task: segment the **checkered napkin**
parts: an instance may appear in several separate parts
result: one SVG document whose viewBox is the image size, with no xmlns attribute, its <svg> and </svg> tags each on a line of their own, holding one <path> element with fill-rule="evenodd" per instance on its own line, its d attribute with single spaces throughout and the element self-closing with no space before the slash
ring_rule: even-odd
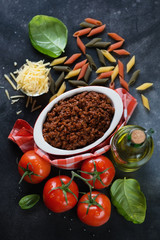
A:
<svg viewBox="0 0 160 240">
<path fill-rule="evenodd" d="M 23 152 L 25 152 L 31 150 L 35 150 L 35 152 L 47 161 L 51 163 L 53 165 L 60 168 L 67 169 L 75 169 L 79 168 L 80 164 L 80 162 L 86 159 L 104 154 L 106 152 L 110 149 L 110 141 L 112 137 L 118 129 L 124 125 L 126 125 L 132 114 L 137 104 L 137 100 L 132 96 L 124 89 L 123 88 L 119 88 L 115 90 L 120 96 L 122 100 L 123 104 L 123 114 L 121 119 L 118 125 L 112 134 L 100 144 L 87 152 L 77 155 L 67 157 L 47 154 L 47 153 L 38 148 L 35 143 L 33 137 L 33 129 L 25 120 L 19 119 L 16 121 L 8 137 L 11 140 L 17 144 Z"/>
</svg>

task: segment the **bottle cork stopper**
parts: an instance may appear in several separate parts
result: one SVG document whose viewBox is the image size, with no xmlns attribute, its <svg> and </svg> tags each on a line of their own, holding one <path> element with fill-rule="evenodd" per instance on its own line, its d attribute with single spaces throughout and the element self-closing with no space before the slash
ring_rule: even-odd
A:
<svg viewBox="0 0 160 240">
<path fill-rule="evenodd" d="M 133 130 L 131 134 L 131 141 L 136 144 L 141 144 L 145 141 L 146 137 L 146 136 L 143 130 L 135 129 L 137 130 Z"/>
</svg>

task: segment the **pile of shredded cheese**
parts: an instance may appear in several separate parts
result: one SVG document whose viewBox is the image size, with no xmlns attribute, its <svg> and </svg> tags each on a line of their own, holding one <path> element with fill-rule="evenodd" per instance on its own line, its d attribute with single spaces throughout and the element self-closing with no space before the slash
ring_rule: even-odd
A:
<svg viewBox="0 0 160 240">
<path fill-rule="evenodd" d="M 48 75 L 50 71 L 50 68 L 46 68 L 46 66 L 50 65 L 50 63 L 45 63 L 44 65 L 44 61 L 34 62 L 32 62 L 28 60 L 26 60 L 26 62 L 16 73 L 18 74 L 16 78 L 17 86 L 17 90 L 21 89 L 26 95 L 33 95 L 38 94 L 47 93 L 49 89 L 49 79 Z"/>
</svg>

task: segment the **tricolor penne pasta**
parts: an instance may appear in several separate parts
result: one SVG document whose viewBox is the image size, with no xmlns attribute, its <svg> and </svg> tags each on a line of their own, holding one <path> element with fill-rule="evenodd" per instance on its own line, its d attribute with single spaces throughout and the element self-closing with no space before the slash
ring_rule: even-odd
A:
<svg viewBox="0 0 160 240">
<path fill-rule="evenodd" d="M 114 69 L 114 66 L 108 66 L 104 67 L 99 67 L 96 72 L 97 73 L 109 72 L 110 71 Z"/>
<path fill-rule="evenodd" d="M 154 83 L 145 83 L 136 88 L 136 90 L 141 91 L 145 90 L 154 85 L 152 84 Z"/>
<path fill-rule="evenodd" d="M 128 73 L 135 64 L 135 55 L 134 55 L 127 64 L 127 71 L 126 69 L 127 73 Z"/>
</svg>

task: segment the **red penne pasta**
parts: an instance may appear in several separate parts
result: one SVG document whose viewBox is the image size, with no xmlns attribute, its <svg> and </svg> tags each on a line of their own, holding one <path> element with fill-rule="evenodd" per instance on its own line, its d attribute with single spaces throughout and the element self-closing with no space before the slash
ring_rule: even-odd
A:
<svg viewBox="0 0 160 240">
<path fill-rule="evenodd" d="M 74 70 L 81 68 L 82 68 L 83 64 L 84 66 L 87 61 L 87 59 L 84 60 L 76 64 L 73 69 Z"/>
<path fill-rule="evenodd" d="M 124 49 L 116 49 L 118 50 L 113 50 L 113 52 L 119 55 L 130 55 L 130 52 L 129 52 Z"/>
<path fill-rule="evenodd" d="M 120 83 L 122 87 L 124 87 L 128 92 L 129 90 L 128 83 L 120 76 L 119 75 L 120 81 Z"/>
<path fill-rule="evenodd" d="M 88 67 L 89 63 L 86 63 L 86 64 L 82 66 L 80 73 L 77 80 L 79 80 L 83 78 L 85 74 Z"/>
<path fill-rule="evenodd" d="M 124 67 L 123 63 L 119 60 L 118 61 L 118 66 L 119 72 L 119 76 L 124 79 Z"/>
<path fill-rule="evenodd" d="M 91 28 L 86 28 L 75 32 L 73 35 L 74 37 L 81 36 L 88 34 L 91 30 Z"/>
<path fill-rule="evenodd" d="M 85 21 L 92 24 L 96 25 L 100 25 L 98 26 L 102 25 L 102 22 L 98 20 L 91 18 L 86 18 Z"/>
<path fill-rule="evenodd" d="M 108 71 L 110 72 L 105 72 L 98 75 L 97 79 L 101 79 L 109 77 L 112 75 L 113 71 Z"/>
<path fill-rule="evenodd" d="M 102 32 L 102 30 L 103 32 L 106 26 L 106 24 L 102 25 L 102 26 L 92 29 L 88 35 L 86 36 L 89 37 L 95 35 Z"/>
<path fill-rule="evenodd" d="M 113 39 L 117 41 L 124 41 L 124 38 L 123 38 L 117 34 L 115 33 L 108 33 L 108 37 L 109 36 Z"/>
<path fill-rule="evenodd" d="M 82 54 L 80 53 L 75 53 L 77 54 L 73 54 L 67 61 L 66 60 L 64 64 L 66 65 L 71 64 L 79 58 Z"/>
<path fill-rule="evenodd" d="M 112 82 L 109 84 L 109 88 L 114 89 L 115 89 L 115 84 L 116 83 Z"/>
<path fill-rule="evenodd" d="M 124 41 L 120 41 L 118 42 L 113 44 L 109 46 L 108 51 L 110 52 L 116 49 L 121 47 Z M 91 32 L 90 31 L 90 33 L 91 33 Z"/>
<path fill-rule="evenodd" d="M 84 54 L 86 54 L 86 47 L 83 43 L 79 37 L 77 37 L 77 45 L 83 53 Z"/>
</svg>

